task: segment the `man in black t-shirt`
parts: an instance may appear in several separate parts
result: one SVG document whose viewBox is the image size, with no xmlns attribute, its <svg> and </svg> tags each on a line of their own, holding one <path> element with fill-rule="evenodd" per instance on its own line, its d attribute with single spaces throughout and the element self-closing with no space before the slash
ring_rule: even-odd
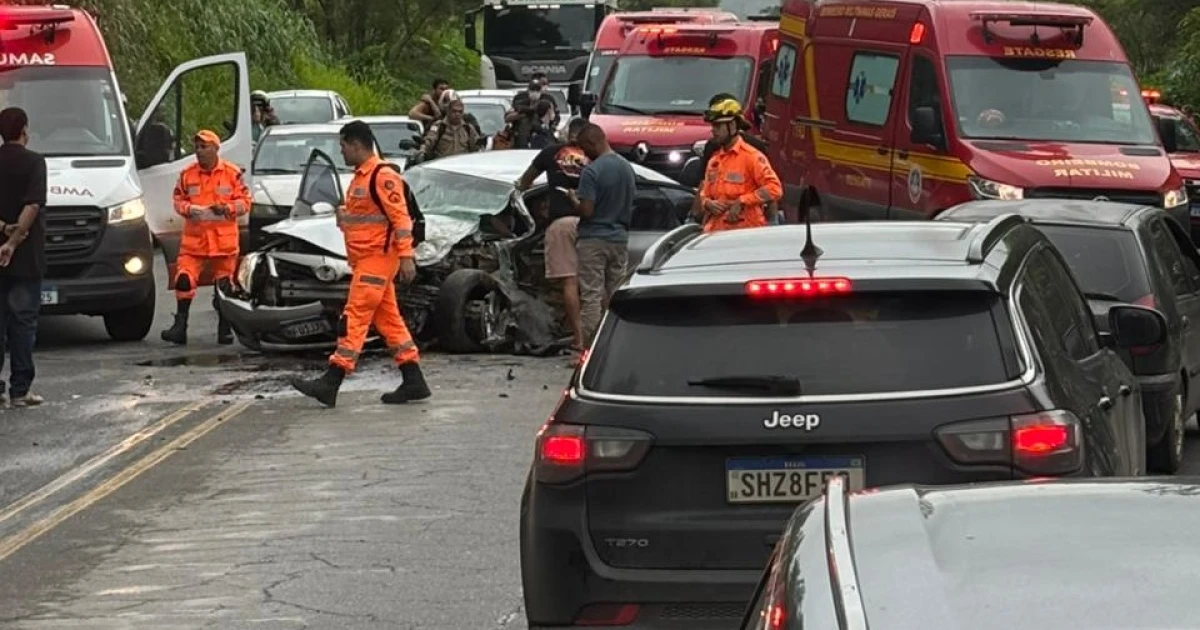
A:
<svg viewBox="0 0 1200 630">
<path fill-rule="evenodd" d="M 0 350 L 7 348 L 11 362 L 8 390 L 10 404 L 15 407 L 32 406 L 44 400 L 29 390 L 35 374 L 33 355 L 41 297 L 41 282 L 46 270 L 44 247 L 45 220 L 42 211 L 47 199 L 47 172 L 45 158 L 25 147 L 28 141 L 28 117 L 24 110 L 14 107 L 0 111 L 0 135 L 4 139 L 0 151 L 0 275 Z M 0 397 L 4 394 L 4 384 L 0 381 Z M 0 367 L 3 362 L 3 352 L 0 352 Z"/>
<path fill-rule="evenodd" d="M 564 144 L 552 144 L 539 152 L 515 186 L 522 191 L 530 188 L 539 175 L 545 172 L 549 186 L 545 206 L 534 210 L 540 225 L 545 225 L 545 277 L 550 280 L 561 280 L 566 314 L 576 347 L 581 349 L 582 340 L 580 324 L 580 300 L 577 280 L 578 266 L 575 241 L 579 217 L 565 190 L 577 190 L 582 170 L 591 162 L 576 142 L 579 131 L 586 125 L 586 121 L 576 118 L 571 121 L 568 128 L 568 142 Z"/>
</svg>

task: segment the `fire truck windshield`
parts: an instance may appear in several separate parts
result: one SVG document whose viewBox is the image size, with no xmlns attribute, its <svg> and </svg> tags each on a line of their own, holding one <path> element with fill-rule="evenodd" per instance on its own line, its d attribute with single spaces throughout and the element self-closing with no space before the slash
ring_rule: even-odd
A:
<svg viewBox="0 0 1200 630">
<path fill-rule="evenodd" d="M 627 56 L 618 58 L 607 82 L 599 106 L 600 113 L 618 115 L 632 114 L 649 115 L 671 113 L 702 114 L 713 96 L 723 92 L 734 94 L 744 101 L 753 75 L 754 61 L 748 57 L 721 58 L 697 56 L 672 55 L 668 56 Z"/>
<path fill-rule="evenodd" d="M 47 157 L 108 156 L 127 156 L 131 122 L 123 119 L 109 69 L 100 67 L 21 66 L 0 70 L 0 108 L 13 106 L 23 108 L 30 116 L 29 148 Z"/>
<path fill-rule="evenodd" d="M 1145 106 L 1130 106 L 1129 99 L 1120 97 L 1119 93 L 1138 94 L 1138 87 L 1128 67 L 1123 64 L 1099 61 L 995 58 L 975 56 L 954 56 L 947 59 L 954 108 L 961 136 L 967 138 L 1137 145 L 1157 144 L 1157 137 Z"/>
<path fill-rule="evenodd" d="M 1177 146 L 1177 152 L 1184 153 L 1200 153 L 1200 132 L 1196 128 L 1189 120 L 1176 116 L 1163 117 L 1163 122 L 1174 127 Z"/>
<path fill-rule="evenodd" d="M 599 5 L 558 5 L 554 8 L 534 8 L 522 6 L 502 6 L 490 7 L 484 11 L 484 54 L 507 53 L 520 57 L 527 57 L 531 54 L 542 55 L 548 52 L 568 53 L 575 55 L 590 51 L 603 13 Z"/>
</svg>

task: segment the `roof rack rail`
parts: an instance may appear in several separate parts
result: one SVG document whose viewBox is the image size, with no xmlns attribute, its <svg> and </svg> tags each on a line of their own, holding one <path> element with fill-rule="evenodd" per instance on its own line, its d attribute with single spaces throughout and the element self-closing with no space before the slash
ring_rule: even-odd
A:
<svg viewBox="0 0 1200 630">
<path fill-rule="evenodd" d="M 1017 226 L 1028 222 L 1028 218 L 1016 213 L 1006 213 L 993 218 L 988 221 L 973 228 L 972 241 L 969 246 L 966 260 L 969 264 L 981 264 L 995 245 L 1008 231 Z"/>
<path fill-rule="evenodd" d="M 824 525 L 829 577 L 834 593 L 835 607 L 840 629 L 845 630 L 868 630 L 865 605 L 860 588 L 850 538 L 850 525 L 848 519 L 849 506 L 845 478 L 835 475 L 829 481 L 825 489 Z"/>
<path fill-rule="evenodd" d="M 646 250 L 641 261 L 636 269 L 637 274 L 648 274 L 656 271 L 689 239 L 702 233 L 702 226 L 694 223 L 687 223 L 676 228 L 665 234 L 657 240 Z"/>
</svg>

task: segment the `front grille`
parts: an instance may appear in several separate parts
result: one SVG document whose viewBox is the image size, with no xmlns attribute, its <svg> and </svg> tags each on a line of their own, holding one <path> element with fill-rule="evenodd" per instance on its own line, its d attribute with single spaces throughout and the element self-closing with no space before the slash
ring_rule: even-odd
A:
<svg viewBox="0 0 1200 630">
<path fill-rule="evenodd" d="M 684 165 L 689 158 L 693 156 L 692 147 L 682 147 L 651 148 L 644 160 L 639 160 L 633 147 L 621 148 L 616 151 L 632 163 L 639 164 L 672 178 L 677 178 L 681 173 Z M 671 152 L 677 152 L 680 156 L 678 162 L 671 162 L 670 157 Z"/>
<path fill-rule="evenodd" d="M 68 262 L 89 256 L 95 251 L 102 237 L 105 223 L 104 210 L 98 207 L 82 206 L 50 206 L 45 209 L 46 226 L 45 249 L 48 264 Z"/>
<path fill-rule="evenodd" d="M 1031 188 L 1026 191 L 1026 198 L 1037 199 L 1062 199 L 1093 200 L 1098 197 L 1104 197 L 1113 202 L 1160 207 L 1162 203 L 1162 196 L 1157 192 L 1151 191 L 1099 189 L 1061 188 Z"/>
</svg>

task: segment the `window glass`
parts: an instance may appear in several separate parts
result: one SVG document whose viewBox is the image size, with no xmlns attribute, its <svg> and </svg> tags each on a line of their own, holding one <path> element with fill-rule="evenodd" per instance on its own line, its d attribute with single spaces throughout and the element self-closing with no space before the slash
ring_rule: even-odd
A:
<svg viewBox="0 0 1200 630">
<path fill-rule="evenodd" d="M 797 51 L 792 45 L 781 42 L 775 61 L 771 91 L 772 95 L 782 98 L 790 98 L 793 75 L 796 66 Z"/>
<path fill-rule="evenodd" d="M 412 140 L 414 136 L 422 136 L 421 124 L 415 121 L 404 123 L 376 123 L 371 126 L 382 155 L 389 157 L 406 157 L 413 154 L 415 150 L 406 151 L 399 149 L 400 141 L 405 140 Z"/>
<path fill-rule="evenodd" d="M 895 82 L 899 60 L 896 56 L 865 52 L 860 52 L 855 55 L 852 65 L 848 85 L 845 105 L 848 120 L 872 126 L 883 126 L 887 120 L 892 100 L 892 93 Z"/>
<path fill-rule="evenodd" d="M 339 136 L 335 133 L 313 134 L 269 133 L 260 138 L 251 168 L 252 174 L 259 175 L 273 175 L 293 173 L 302 173 L 314 149 L 318 149 L 334 160 L 338 169 L 347 173 L 353 170 L 341 157 Z"/>
<path fill-rule="evenodd" d="M 753 60 L 746 57 L 721 58 L 702 56 L 671 55 L 667 56 L 624 56 L 616 61 L 610 80 L 605 84 L 603 96 L 599 105 L 600 113 L 622 115 L 636 114 L 649 115 L 665 112 L 699 114 L 706 110 L 713 95 L 724 92 L 737 95 L 740 101 L 745 102 L 755 69 Z"/>
<path fill-rule="evenodd" d="M 1046 323 L 1060 342 L 1060 346 L 1073 360 L 1082 360 L 1095 354 L 1100 348 L 1091 312 L 1067 267 L 1051 249 L 1043 248 L 1032 255 L 1025 271 L 1025 280 L 1027 288 L 1039 294 L 1046 310 Z M 1029 322 L 1031 327 L 1039 327 L 1037 320 Z"/>
<path fill-rule="evenodd" d="M 180 75 L 170 87 L 137 138 L 137 161 L 139 169 L 166 162 L 178 160 L 194 154 L 193 137 L 201 129 L 211 130 L 224 140 L 228 140 L 235 132 L 239 86 L 239 67 L 232 62 L 195 68 Z"/>
<path fill-rule="evenodd" d="M 482 215 L 501 213 L 508 205 L 513 184 L 434 168 L 424 165 L 419 165 L 404 171 L 404 179 L 411 189 L 420 207 L 425 214 L 436 214 L 453 216 L 477 222 Z"/>
<path fill-rule="evenodd" d="M 337 118 L 331 99 L 325 96 L 314 96 L 312 97 L 276 97 L 271 99 L 270 103 L 281 124 L 325 123 Z"/>
<path fill-rule="evenodd" d="M 669 230 L 681 225 L 676 217 L 674 204 L 668 198 L 660 187 L 647 184 L 639 184 L 636 192 L 630 230 Z"/>
<path fill-rule="evenodd" d="M 616 58 L 616 54 L 603 54 L 598 52 L 593 54 L 589 67 L 585 85 L 583 91 L 590 93 L 599 93 L 603 81 Z"/>
<path fill-rule="evenodd" d="M 70 156 L 128 156 L 129 122 L 122 117 L 117 93 L 109 69 L 98 67 L 20 66 L 0 69 L 0 109 L 7 107 L 22 107 L 29 115 L 29 148 L 47 157 Z"/>
<path fill-rule="evenodd" d="M 584 386 L 599 392 L 630 395 L 673 396 L 762 395 L 758 390 L 733 391 L 687 384 L 700 379 L 754 375 L 797 377 L 806 396 L 914 391 L 1003 383 L 1011 378 L 991 314 L 998 298 L 986 292 L 909 292 L 866 294 L 819 299 L 769 301 L 741 296 L 715 296 L 681 299 L 641 299 L 615 304 L 584 376 Z"/>
<path fill-rule="evenodd" d="M 913 120 L 915 112 L 919 107 L 933 107 L 936 111 L 940 111 L 940 94 L 936 69 L 933 62 L 927 57 L 920 55 L 916 55 L 912 57 L 908 101 L 908 117 L 909 121 Z"/>
<path fill-rule="evenodd" d="M 1160 268 L 1172 285 L 1176 295 L 1185 295 L 1192 292 L 1189 277 L 1184 265 L 1182 252 L 1163 223 L 1164 219 L 1157 219 L 1151 223 L 1150 229 L 1151 239 L 1160 264 Z"/>
<path fill-rule="evenodd" d="M 1047 236 L 1059 251 L 1078 280 L 1082 290 L 1099 298 L 1131 303 L 1140 300 L 1153 293 L 1135 234 L 1130 231 L 1096 227 L 1039 225 L 1039 229 Z"/>
</svg>

